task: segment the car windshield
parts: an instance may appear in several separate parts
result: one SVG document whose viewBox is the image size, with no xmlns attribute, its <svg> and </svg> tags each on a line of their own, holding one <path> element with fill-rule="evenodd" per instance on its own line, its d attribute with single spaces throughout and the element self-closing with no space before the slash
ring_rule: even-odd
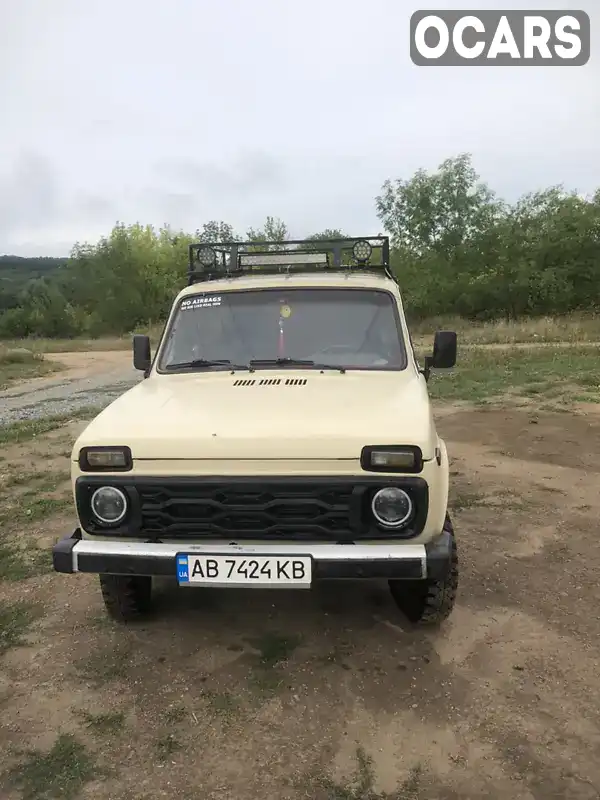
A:
<svg viewBox="0 0 600 800">
<path fill-rule="evenodd" d="M 159 370 L 172 372 L 194 369 L 226 369 L 227 365 L 263 367 L 289 365 L 308 369 L 328 367 L 363 370 L 400 370 L 406 366 L 406 355 L 395 302 L 390 292 L 379 290 L 294 288 L 290 289 L 266 289 L 190 295 L 181 301 L 166 337 L 159 361 Z"/>
</svg>

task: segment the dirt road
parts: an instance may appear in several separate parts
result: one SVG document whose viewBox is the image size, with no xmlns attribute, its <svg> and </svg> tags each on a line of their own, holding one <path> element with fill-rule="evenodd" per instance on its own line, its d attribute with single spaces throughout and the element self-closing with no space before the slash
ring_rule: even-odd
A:
<svg viewBox="0 0 600 800">
<path fill-rule="evenodd" d="M 132 367 L 130 351 L 86 352 L 48 354 L 46 358 L 58 361 L 67 368 L 48 377 L 31 379 L 0 392 L 0 424 L 6 424 L 22 419 L 28 419 L 66 413 L 88 406 L 101 406 L 106 405 L 141 379 L 141 374 Z"/>
<path fill-rule="evenodd" d="M 21 645 L 0 656 L 0 769 L 24 763 L 23 748 L 51 752 L 60 733 L 75 736 L 78 774 L 90 778 L 75 796 L 97 800 L 138 800 L 162 797 L 265 800 L 472 800 L 489 797 L 504 800 L 591 800 L 600 796 L 600 550 L 598 546 L 600 415 L 537 414 L 533 418 L 524 410 L 438 406 L 436 413 L 452 459 L 452 503 L 462 569 L 458 606 L 451 621 L 439 632 L 411 631 L 391 603 L 385 586 L 332 585 L 307 593 L 184 591 L 167 582 L 159 588 L 156 618 L 140 627 L 121 628 L 106 621 L 95 576 L 49 575 L 0 584 L 0 601 L 6 604 L 27 598 L 44 610 Z M 74 523 L 71 512 L 24 528 L 28 541 L 53 541 Z M 30 451 L 51 456 L 61 444 L 54 438 L 5 451 L 6 464 L 25 462 Z M 2 798 L 20 798 L 19 790 L 9 788 Z"/>
</svg>

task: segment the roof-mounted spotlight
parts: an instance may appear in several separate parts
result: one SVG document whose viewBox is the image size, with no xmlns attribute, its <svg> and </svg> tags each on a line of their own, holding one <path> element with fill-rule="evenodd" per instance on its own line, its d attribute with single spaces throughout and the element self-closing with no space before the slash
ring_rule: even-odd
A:
<svg viewBox="0 0 600 800">
<path fill-rule="evenodd" d="M 372 253 L 372 246 L 368 241 L 364 240 L 360 240 L 354 244 L 352 252 L 355 260 L 359 263 L 363 264 L 369 261 Z"/>
<path fill-rule="evenodd" d="M 196 256 L 197 261 L 205 267 L 209 267 L 214 265 L 216 261 L 216 253 L 214 249 L 208 246 L 203 246 L 198 249 Z"/>
</svg>

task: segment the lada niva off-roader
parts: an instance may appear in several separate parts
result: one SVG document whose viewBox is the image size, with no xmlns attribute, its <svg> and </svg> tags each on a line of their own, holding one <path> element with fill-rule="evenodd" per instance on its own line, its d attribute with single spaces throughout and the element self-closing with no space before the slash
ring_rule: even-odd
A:
<svg viewBox="0 0 600 800">
<path fill-rule="evenodd" d="M 431 367 L 453 367 L 456 359 L 456 333 L 437 331 L 432 352 L 421 368 L 414 354 L 398 285 L 389 268 L 389 240 L 385 237 L 323 242 L 191 244 L 188 283 L 175 300 L 153 360 L 148 336 L 134 336 L 132 359 L 145 378 L 102 411 L 79 436 L 72 453 L 72 480 L 79 527 L 52 548 L 55 571 L 98 573 L 106 608 L 117 620 L 135 619 L 150 609 L 153 577 L 169 577 L 186 587 L 305 588 L 325 579 L 386 579 L 398 607 L 414 623 L 437 624 L 453 609 L 458 577 L 456 542 L 448 511 L 449 468 L 446 446 L 436 431 L 426 386 Z"/>
</svg>

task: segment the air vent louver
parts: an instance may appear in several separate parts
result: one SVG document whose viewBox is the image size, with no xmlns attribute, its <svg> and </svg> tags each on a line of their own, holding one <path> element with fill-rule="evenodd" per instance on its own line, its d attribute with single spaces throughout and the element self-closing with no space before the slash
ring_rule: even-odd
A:
<svg viewBox="0 0 600 800">
<path fill-rule="evenodd" d="M 257 385 L 260 386 L 278 386 L 282 384 L 282 378 L 263 378 L 258 381 L 255 379 L 236 379 L 233 383 L 233 387 L 249 387 Z M 284 384 L 286 386 L 303 386 L 307 384 L 307 378 L 286 378 Z"/>
</svg>

